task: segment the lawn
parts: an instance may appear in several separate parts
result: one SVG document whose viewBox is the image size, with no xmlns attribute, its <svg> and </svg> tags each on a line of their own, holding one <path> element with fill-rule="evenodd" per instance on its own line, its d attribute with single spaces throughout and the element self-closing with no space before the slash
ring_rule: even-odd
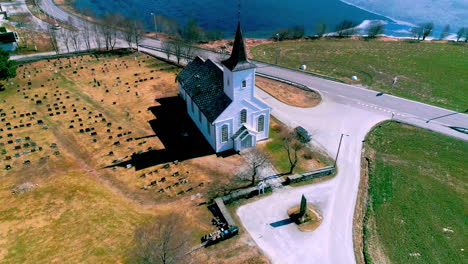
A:
<svg viewBox="0 0 468 264">
<path fill-rule="evenodd" d="M 212 214 L 203 203 L 207 202 L 210 189 L 227 185 L 244 162 L 240 156 L 219 157 L 209 152 L 173 160 L 174 144 L 166 136 L 172 132 L 163 114 L 172 108 L 166 105 L 177 101 L 177 87 L 174 80 L 179 68 L 144 54 L 133 53 L 120 55 L 102 54 L 45 60 L 23 65 L 17 68 L 17 77 L 9 80 L 5 91 L 0 93 L 0 263 L 127 263 L 134 247 L 133 237 L 135 229 L 153 219 L 173 212 L 181 215 L 180 220 L 188 231 L 187 241 L 192 246 L 198 245 L 201 236 L 216 229 L 211 223 Z M 228 257 L 211 248 L 197 250 L 190 257 L 199 263 L 244 263 L 260 255 L 256 248 L 247 246 L 236 238 L 226 247 L 226 251 L 237 250 L 243 253 Z M 38 184 L 33 190 L 22 194 L 13 194 L 12 189 L 24 183 Z M 186 125 L 183 116 L 178 116 L 177 123 Z M 189 153 L 193 144 L 185 144 L 186 149 Z"/>
<path fill-rule="evenodd" d="M 259 149 L 265 153 L 275 168 L 280 173 L 285 173 L 289 171 L 290 165 L 286 151 L 283 146 L 281 135 L 286 126 L 272 116 L 270 122 L 269 139 L 265 142 L 259 143 Z M 327 166 L 330 162 L 329 158 L 321 154 L 317 151 L 307 147 L 299 151 L 299 161 L 293 173 L 300 173 L 317 169 Z"/>
<path fill-rule="evenodd" d="M 383 263 L 386 258 L 392 263 L 463 263 L 466 258 L 466 248 L 467 200 L 468 143 L 449 137 L 399 123 L 387 122 L 380 125 L 369 134 L 366 140 L 366 155 L 370 157 L 369 186 L 369 195 L 364 228 L 364 249 L 368 263 Z"/>
<path fill-rule="evenodd" d="M 361 84 L 375 90 L 418 101 L 459 111 L 464 111 L 467 107 L 468 82 L 467 78 L 463 78 L 468 70 L 468 59 L 466 61 L 467 45 L 461 45 L 441 43 L 412 43 L 404 41 L 387 41 L 337 40 L 330 39 L 324 40 L 287 41 L 279 43 L 280 52 L 279 65 L 297 69 L 303 64 L 307 65 L 309 71 L 337 78 L 347 83 L 356 84 Z M 251 52 L 254 59 L 274 63 L 276 58 L 278 44 L 268 44 L 252 47 Z M 392 80 L 397 75 L 398 79 L 397 83 L 392 89 Z M 359 78 L 358 82 L 351 81 L 351 75 Z"/>
</svg>

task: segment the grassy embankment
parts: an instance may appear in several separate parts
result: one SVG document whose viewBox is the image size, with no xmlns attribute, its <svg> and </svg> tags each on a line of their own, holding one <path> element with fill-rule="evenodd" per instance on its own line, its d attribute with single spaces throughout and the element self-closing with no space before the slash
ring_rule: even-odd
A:
<svg viewBox="0 0 468 264">
<path fill-rule="evenodd" d="M 305 41 L 291 41 L 279 43 L 280 52 L 279 65 L 297 69 L 303 64 L 307 65 L 309 71 L 337 78 L 348 83 L 352 83 L 351 76 L 355 75 L 359 78 L 359 82 L 371 89 L 418 101 L 459 111 L 465 111 L 467 106 L 466 94 L 468 94 L 468 86 L 467 79 L 463 78 L 468 68 L 468 60 L 466 60 L 468 45 L 461 45 L 437 43 L 423 43 L 371 41 L 351 40 L 309 40 Z M 275 62 L 278 44 L 267 44 L 254 47 L 250 50 L 253 58 L 271 63 Z M 398 81 L 396 86 L 392 88 L 392 79 L 398 75 Z"/>
<path fill-rule="evenodd" d="M 384 123 L 370 133 L 366 142 L 367 154 L 371 158 L 369 177 L 369 195 L 364 232 L 365 255 L 369 263 L 382 263 L 386 259 L 393 263 L 462 263 L 466 256 L 466 236 L 467 178 L 468 167 L 467 163 L 468 143 L 421 129 L 395 123 Z"/>
</svg>

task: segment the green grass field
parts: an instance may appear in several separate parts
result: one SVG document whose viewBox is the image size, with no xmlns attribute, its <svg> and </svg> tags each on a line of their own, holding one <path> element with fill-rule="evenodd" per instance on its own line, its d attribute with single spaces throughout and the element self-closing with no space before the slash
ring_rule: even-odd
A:
<svg viewBox="0 0 468 264">
<path fill-rule="evenodd" d="M 463 77 L 468 70 L 468 45 L 462 45 L 435 43 L 424 43 L 396 42 L 349 40 L 307 40 L 303 41 L 279 42 L 280 55 L 278 64 L 299 70 L 300 65 L 306 64 L 310 71 L 337 78 L 351 84 L 351 76 L 356 75 L 361 83 L 371 89 L 418 101 L 459 111 L 467 110 L 468 79 Z M 271 63 L 275 62 L 278 44 L 267 44 L 254 47 L 251 51 L 253 58 Z M 398 81 L 396 86 L 392 88 L 392 79 L 398 75 Z"/>
<path fill-rule="evenodd" d="M 368 263 L 383 263 L 382 258 L 387 258 L 393 263 L 464 263 L 466 245 L 467 209 L 468 201 L 467 197 L 468 143 L 421 129 L 395 123 L 387 122 L 374 129 L 368 136 L 366 146 L 368 153 L 371 157 L 371 163 L 369 175 L 369 196 L 364 229 L 365 256 L 374 260 Z"/>
</svg>

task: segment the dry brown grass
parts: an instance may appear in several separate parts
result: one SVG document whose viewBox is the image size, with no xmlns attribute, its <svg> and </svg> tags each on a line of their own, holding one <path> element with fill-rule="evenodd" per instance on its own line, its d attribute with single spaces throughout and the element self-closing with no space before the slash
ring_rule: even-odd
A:
<svg viewBox="0 0 468 264">
<path fill-rule="evenodd" d="M 121 158 L 125 161 L 133 152 L 164 148 L 158 137 L 138 138 L 155 134 L 148 121 L 156 118 L 147 108 L 156 105 L 155 99 L 178 94 L 174 79 L 179 68 L 145 55 L 131 55 L 123 57 L 109 56 L 85 56 L 36 62 L 18 68 L 18 76 L 7 84 L 7 90 L 2 93 L 1 113 L 5 113 L 1 126 L 0 152 L 4 148 L 7 154 L 0 154 L 0 261 L 34 263 L 64 262 L 69 263 L 85 262 L 124 263 L 132 247 L 133 230 L 153 217 L 175 211 L 185 216 L 181 221 L 189 224 L 192 236 L 187 239 L 193 244 L 198 243 L 201 236 L 216 229 L 209 223 L 212 216 L 206 207 L 198 204 L 206 202 L 209 190 L 228 183 L 243 161 L 239 156 L 220 158 L 212 155 L 179 162 L 163 170 L 163 164 L 140 170 L 108 167 L 114 159 Z M 212 247 L 194 252 L 194 259 L 209 263 L 224 261 L 226 252 L 220 253 Z M 225 244 L 226 249 L 240 252 L 233 258 L 242 260 L 259 255 L 257 248 L 237 250 L 243 244 L 235 238 Z M 11 194 L 12 187 L 25 182 L 32 182 L 38 185 L 36 189 L 18 196 Z M 79 129 L 93 128 L 97 135 L 92 137 L 89 132 L 79 134 Z M 140 188 L 154 181 L 158 181 L 157 185 L 146 190 Z M 174 186 L 182 179 L 188 179 L 187 183 Z M 114 141 L 121 141 L 121 146 L 113 146 Z M 7 143 L 21 137 L 21 142 Z M 6 165 L 12 165 L 12 170 L 4 170 Z M 179 177 L 170 176 L 179 171 Z M 42 104 L 36 104 L 36 100 L 42 100 Z M 166 182 L 160 182 L 162 177 L 166 178 Z M 36 124 L 40 119 L 45 124 Z M 107 155 L 112 150 L 115 156 Z M 46 124 L 49 129 L 41 129 Z M 18 151 L 14 146 L 22 146 Z M 15 152 L 21 156 L 14 157 Z"/>
<path fill-rule="evenodd" d="M 263 90 L 280 101 L 284 103 L 292 106 L 301 107 L 312 107 L 316 106 L 321 102 L 321 98 L 319 94 L 313 91 L 307 91 L 295 86 L 278 81 L 273 80 L 266 78 L 260 77 L 256 77 L 256 85 Z"/>
</svg>

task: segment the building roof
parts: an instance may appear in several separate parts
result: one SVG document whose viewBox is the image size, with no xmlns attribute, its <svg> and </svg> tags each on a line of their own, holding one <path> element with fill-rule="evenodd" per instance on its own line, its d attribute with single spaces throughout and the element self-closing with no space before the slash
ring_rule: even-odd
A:
<svg viewBox="0 0 468 264">
<path fill-rule="evenodd" d="M 233 72 L 238 71 L 254 68 L 257 66 L 248 60 L 241 28 L 240 21 L 238 25 L 235 38 L 231 55 L 229 59 L 223 61 L 222 64 L 226 66 L 227 68 Z"/>
<path fill-rule="evenodd" d="M 16 42 L 16 37 L 14 32 L 7 32 L 5 33 L 0 33 L 0 43 L 4 44 Z"/>
<path fill-rule="evenodd" d="M 181 73 L 180 72 L 176 79 L 180 83 L 182 87 L 202 112 L 211 124 L 231 103 L 233 101 L 224 93 L 223 80 L 223 72 L 221 68 L 209 59 L 205 61 L 199 57 L 196 57 L 193 61 L 188 64 Z"/>
</svg>

